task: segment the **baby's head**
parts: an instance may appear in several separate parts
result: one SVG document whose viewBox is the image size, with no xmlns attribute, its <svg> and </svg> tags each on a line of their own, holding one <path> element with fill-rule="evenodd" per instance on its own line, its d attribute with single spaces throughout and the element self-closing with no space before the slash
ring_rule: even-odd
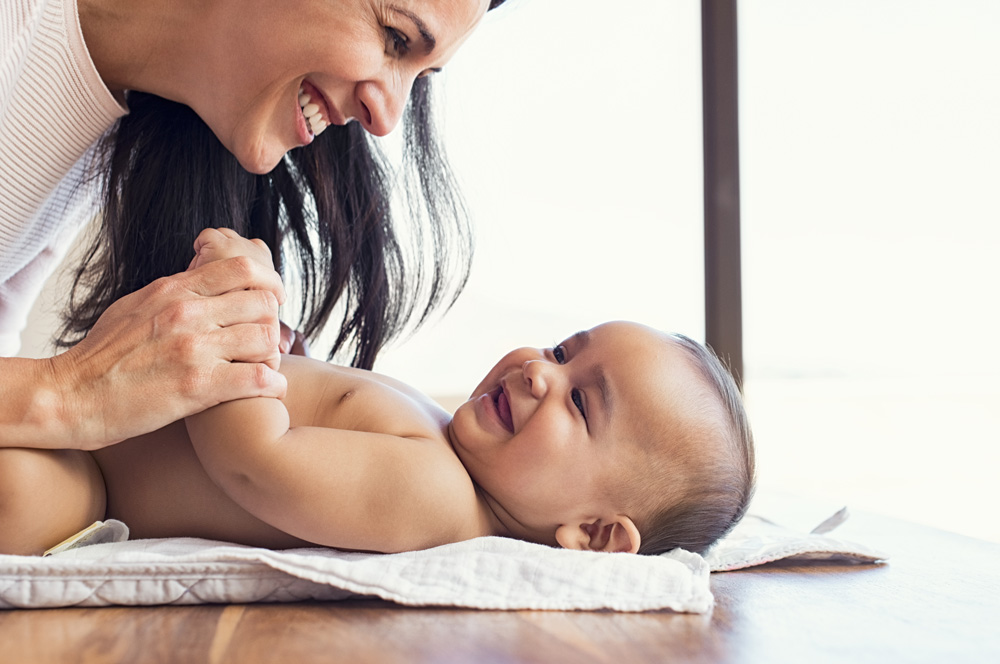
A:
<svg viewBox="0 0 1000 664">
<path fill-rule="evenodd" d="M 755 484 L 753 442 L 738 389 L 728 372 L 709 350 L 683 336 L 665 334 L 635 323 L 611 322 L 577 334 L 551 349 L 521 348 L 504 355 L 455 414 L 448 430 L 453 446 L 501 526 L 500 530 L 514 537 L 572 548 L 658 553 L 677 547 L 702 552 L 731 528 L 744 514 Z"/>
</svg>

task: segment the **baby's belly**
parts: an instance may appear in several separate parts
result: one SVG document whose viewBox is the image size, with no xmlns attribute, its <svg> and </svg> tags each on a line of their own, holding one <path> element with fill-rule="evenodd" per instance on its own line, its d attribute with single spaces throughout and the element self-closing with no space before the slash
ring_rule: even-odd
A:
<svg viewBox="0 0 1000 664">
<path fill-rule="evenodd" d="M 264 523 L 240 507 L 215 485 L 203 469 L 188 439 L 183 422 L 178 422 L 158 431 L 94 452 L 94 456 L 104 476 L 108 499 L 106 517 L 121 520 L 130 527 L 131 538 L 197 537 L 271 548 L 291 548 L 308 544 Z"/>
</svg>

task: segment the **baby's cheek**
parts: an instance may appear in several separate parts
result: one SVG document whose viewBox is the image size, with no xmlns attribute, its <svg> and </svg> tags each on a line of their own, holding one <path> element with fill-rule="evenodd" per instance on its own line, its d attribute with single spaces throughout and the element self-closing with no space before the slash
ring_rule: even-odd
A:
<svg viewBox="0 0 1000 664">
<path fill-rule="evenodd" d="M 471 402 L 466 402 L 456 409 L 448 428 L 449 432 L 449 437 L 454 448 L 461 458 L 463 451 L 470 451 L 476 447 L 476 441 L 475 414 L 471 407 Z"/>
</svg>

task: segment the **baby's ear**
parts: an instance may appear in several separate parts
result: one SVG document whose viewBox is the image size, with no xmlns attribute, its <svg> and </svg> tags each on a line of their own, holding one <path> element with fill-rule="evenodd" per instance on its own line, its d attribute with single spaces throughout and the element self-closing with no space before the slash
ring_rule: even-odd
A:
<svg viewBox="0 0 1000 664">
<path fill-rule="evenodd" d="M 613 552 L 621 552 L 636 553 L 640 545 L 640 536 L 637 528 L 629 517 L 622 515 L 618 515 L 609 521 L 596 519 L 592 522 L 586 522 L 579 524 L 565 524 L 559 527 L 555 534 L 557 543 L 564 548 L 571 549 Z"/>
</svg>

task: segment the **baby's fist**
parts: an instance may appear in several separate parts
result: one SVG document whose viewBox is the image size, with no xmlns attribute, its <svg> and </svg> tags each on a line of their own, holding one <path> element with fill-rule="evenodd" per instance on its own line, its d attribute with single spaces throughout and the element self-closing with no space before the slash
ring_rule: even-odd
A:
<svg viewBox="0 0 1000 664">
<path fill-rule="evenodd" d="M 195 255 L 187 269 L 191 270 L 214 261 L 240 256 L 246 256 L 258 262 L 268 269 L 274 269 L 270 251 L 266 244 L 260 239 L 246 239 L 231 229 L 225 228 L 205 229 L 199 234 L 194 243 Z"/>
</svg>

